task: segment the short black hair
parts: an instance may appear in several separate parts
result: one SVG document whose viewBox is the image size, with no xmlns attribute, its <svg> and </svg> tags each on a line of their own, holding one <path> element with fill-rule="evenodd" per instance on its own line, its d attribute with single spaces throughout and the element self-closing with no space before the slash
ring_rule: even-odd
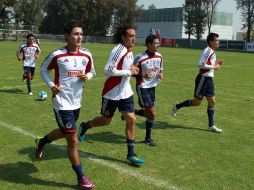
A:
<svg viewBox="0 0 254 190">
<path fill-rule="evenodd" d="M 64 29 L 64 33 L 66 34 L 70 34 L 71 33 L 73 28 L 78 27 L 82 28 L 82 25 L 79 21 L 75 20 L 71 20 L 65 24 Z"/>
<path fill-rule="evenodd" d="M 132 29 L 136 30 L 136 27 L 130 24 L 122 24 L 118 26 L 115 30 L 113 37 L 113 41 L 116 45 L 117 44 L 122 42 L 122 38 L 120 37 L 125 36 L 126 36 L 127 32 L 128 29 Z"/>
<path fill-rule="evenodd" d="M 27 34 L 27 37 L 25 38 L 30 39 L 28 38 L 33 37 L 35 36 L 31 33 Z"/>
<path fill-rule="evenodd" d="M 209 33 L 209 35 L 207 37 L 207 44 L 209 45 L 211 41 L 213 41 L 216 36 L 218 39 L 219 35 L 216 33 Z"/>
<path fill-rule="evenodd" d="M 148 35 L 145 40 L 146 46 L 149 44 L 153 43 L 155 39 L 160 39 L 154 35 Z"/>
</svg>

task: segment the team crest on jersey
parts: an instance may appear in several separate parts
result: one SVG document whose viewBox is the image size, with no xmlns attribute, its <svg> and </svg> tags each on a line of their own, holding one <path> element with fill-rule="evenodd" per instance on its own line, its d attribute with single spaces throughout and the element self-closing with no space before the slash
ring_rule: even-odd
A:
<svg viewBox="0 0 254 190">
<path fill-rule="evenodd" d="M 65 126 L 67 129 L 71 129 L 72 127 L 72 123 L 68 122 L 68 124 L 67 122 Z"/>
<path fill-rule="evenodd" d="M 67 58 L 62 62 L 69 62 Z"/>
</svg>

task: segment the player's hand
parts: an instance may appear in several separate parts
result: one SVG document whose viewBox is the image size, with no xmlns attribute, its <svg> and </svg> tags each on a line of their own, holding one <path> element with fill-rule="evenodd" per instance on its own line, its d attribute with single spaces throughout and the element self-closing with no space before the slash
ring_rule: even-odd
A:
<svg viewBox="0 0 254 190">
<path fill-rule="evenodd" d="M 219 60 L 218 59 L 217 64 L 222 65 L 224 62 L 224 60 Z"/>
<path fill-rule="evenodd" d="M 81 74 L 77 76 L 83 81 L 84 82 L 85 82 L 89 80 L 87 75 L 85 74 Z"/>
<path fill-rule="evenodd" d="M 216 63 L 214 69 L 216 70 L 220 70 L 221 69 L 221 65 L 218 63 Z"/>
<path fill-rule="evenodd" d="M 58 94 L 61 90 L 61 89 L 60 85 L 56 85 L 52 87 L 51 90 L 54 95 Z"/>
<path fill-rule="evenodd" d="M 132 65 L 129 70 L 131 71 L 132 75 L 137 75 L 139 72 L 139 68 Z"/>
<path fill-rule="evenodd" d="M 148 79 L 150 79 L 152 77 L 152 73 L 148 71 L 149 72 L 145 72 L 147 73 L 143 75 L 143 78 Z"/>
<path fill-rule="evenodd" d="M 39 55 L 35 55 L 35 59 L 38 59 Z"/>
<path fill-rule="evenodd" d="M 22 60 L 22 57 L 20 56 L 17 57 L 19 62 L 20 61 Z"/>
<path fill-rule="evenodd" d="M 163 73 L 158 73 L 157 77 L 158 77 L 161 81 L 164 77 Z"/>
</svg>

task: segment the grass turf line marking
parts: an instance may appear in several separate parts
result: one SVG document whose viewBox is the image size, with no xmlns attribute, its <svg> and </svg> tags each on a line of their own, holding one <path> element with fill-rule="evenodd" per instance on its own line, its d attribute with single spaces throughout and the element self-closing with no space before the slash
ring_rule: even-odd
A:
<svg viewBox="0 0 254 190">
<path fill-rule="evenodd" d="M 85 157 L 90 160 L 112 169 L 116 170 L 120 173 L 126 174 L 130 176 L 134 177 L 141 181 L 145 182 L 145 183 L 159 188 L 163 188 L 169 190 L 179 190 L 181 189 L 169 183 L 169 182 L 157 179 L 154 178 L 150 176 L 146 176 L 141 174 L 140 173 L 130 169 L 124 168 L 121 167 L 116 164 L 112 163 L 96 157 L 95 156 L 91 156 L 83 152 L 79 152 L 80 156 Z M 2 121 L 0 121 L 0 126 L 21 134 L 32 138 L 36 138 L 37 137 L 33 134 L 22 129 L 22 128 L 9 124 L 6 123 Z M 66 150 L 66 148 L 62 144 L 54 143 L 54 144 L 59 146 L 58 148 L 62 150 Z"/>
</svg>

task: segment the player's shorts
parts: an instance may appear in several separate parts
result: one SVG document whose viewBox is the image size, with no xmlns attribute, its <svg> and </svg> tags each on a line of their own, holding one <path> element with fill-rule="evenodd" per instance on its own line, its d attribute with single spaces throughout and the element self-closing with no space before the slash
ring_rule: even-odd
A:
<svg viewBox="0 0 254 190">
<path fill-rule="evenodd" d="M 22 67 L 24 68 L 24 72 L 27 73 L 31 73 L 32 77 L 33 75 L 34 77 L 35 67 L 31 67 L 26 66 Z"/>
<path fill-rule="evenodd" d="M 129 98 L 118 100 L 112 100 L 102 97 L 102 103 L 101 110 L 101 114 L 108 117 L 113 117 L 116 110 L 118 107 L 119 112 L 134 112 L 134 103 L 133 96 L 130 96 Z"/>
<path fill-rule="evenodd" d="M 138 86 L 136 86 L 136 90 L 138 95 L 138 101 L 141 108 L 147 107 L 151 108 L 154 107 L 155 103 L 155 87 L 149 88 L 141 88 Z"/>
<path fill-rule="evenodd" d="M 53 109 L 55 114 L 55 117 L 59 127 L 62 131 L 64 133 L 75 133 L 77 130 L 76 122 L 79 117 L 79 115 L 80 109 L 72 110 L 59 110 Z"/>
<path fill-rule="evenodd" d="M 211 97 L 215 96 L 215 93 L 213 79 L 212 77 L 206 77 L 202 75 L 198 74 L 195 80 L 195 84 L 194 97 L 198 98 L 198 99 L 202 100 L 204 96 L 209 97 Z"/>
</svg>

